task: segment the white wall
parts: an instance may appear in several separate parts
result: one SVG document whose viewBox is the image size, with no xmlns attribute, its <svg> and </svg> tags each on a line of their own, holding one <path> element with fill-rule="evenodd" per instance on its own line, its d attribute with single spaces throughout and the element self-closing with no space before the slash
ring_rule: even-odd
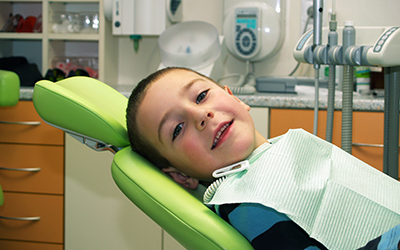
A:
<svg viewBox="0 0 400 250">
<path fill-rule="evenodd" d="M 356 26 L 396 26 L 400 25 L 400 16 L 398 12 L 400 9 L 400 1 L 396 0 L 336 0 L 336 7 L 338 26 L 342 26 L 345 20 L 354 20 Z M 119 73 L 118 84 L 125 84 L 134 85 L 141 79 L 157 69 L 160 62 L 160 58 L 158 50 L 157 37 L 144 37 L 140 43 L 139 51 L 135 53 L 133 47 L 133 42 L 128 38 L 119 38 L 119 59 L 118 63 Z M 300 20 L 301 0 L 286 0 L 286 33 L 284 42 L 282 48 L 276 55 L 261 62 L 255 63 L 255 73 L 258 76 L 271 75 L 288 75 L 297 64 L 293 57 L 292 52 L 301 34 L 300 27 Z M 194 20 L 198 20 L 210 22 L 218 29 L 221 35 L 223 20 L 223 0 L 183 0 L 183 21 Z M 244 63 L 230 56 L 226 62 L 225 67 L 225 73 L 245 73 Z M 325 23 L 328 23 L 327 11 L 331 8 L 332 0 L 326 0 L 325 13 Z M 302 66 L 300 72 L 304 72 L 307 67 Z"/>
</svg>

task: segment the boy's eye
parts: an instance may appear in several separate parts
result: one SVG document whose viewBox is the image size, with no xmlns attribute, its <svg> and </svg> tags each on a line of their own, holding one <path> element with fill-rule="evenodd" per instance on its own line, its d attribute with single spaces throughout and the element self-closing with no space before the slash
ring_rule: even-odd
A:
<svg viewBox="0 0 400 250">
<path fill-rule="evenodd" d="M 172 141 L 174 141 L 174 140 L 180 133 L 183 127 L 183 123 L 181 123 L 177 125 L 174 130 L 173 133 Z"/>
<path fill-rule="evenodd" d="M 206 97 L 208 90 L 202 92 L 197 96 L 196 100 L 196 104 L 198 104 Z"/>
</svg>

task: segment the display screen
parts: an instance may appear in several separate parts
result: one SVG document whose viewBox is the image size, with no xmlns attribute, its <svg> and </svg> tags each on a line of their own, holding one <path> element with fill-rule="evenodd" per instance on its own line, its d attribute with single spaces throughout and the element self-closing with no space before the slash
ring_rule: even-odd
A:
<svg viewBox="0 0 400 250">
<path fill-rule="evenodd" d="M 255 18 L 258 17 L 254 14 L 237 14 L 237 18 Z"/>
</svg>

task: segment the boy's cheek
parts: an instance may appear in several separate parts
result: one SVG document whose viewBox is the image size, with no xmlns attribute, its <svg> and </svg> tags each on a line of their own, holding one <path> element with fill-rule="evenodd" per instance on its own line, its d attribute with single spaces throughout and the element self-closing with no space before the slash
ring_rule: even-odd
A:
<svg viewBox="0 0 400 250">
<path fill-rule="evenodd" d="M 233 94 L 229 88 L 230 87 L 224 86 L 225 89 L 226 87 L 225 91 L 227 91 L 232 97 L 233 98 L 243 107 L 248 111 L 250 110 L 250 106 L 246 104 L 237 97 L 234 95 Z"/>
<path fill-rule="evenodd" d="M 184 144 L 181 146 L 183 146 L 182 149 L 187 156 L 191 159 L 201 157 L 199 152 L 203 151 L 199 149 L 199 145 L 204 144 L 197 139 L 193 138 L 193 139 L 186 140 Z"/>
</svg>

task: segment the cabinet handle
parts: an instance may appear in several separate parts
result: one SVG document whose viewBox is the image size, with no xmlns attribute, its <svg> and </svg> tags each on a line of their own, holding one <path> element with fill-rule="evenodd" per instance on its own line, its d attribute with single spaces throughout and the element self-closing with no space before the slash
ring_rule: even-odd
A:
<svg viewBox="0 0 400 250">
<path fill-rule="evenodd" d="M 37 126 L 41 124 L 41 122 L 40 121 L 22 122 L 18 122 L 2 121 L 0 119 L 0 124 L 9 124 L 18 125 L 22 125 Z"/>
<path fill-rule="evenodd" d="M 374 147 L 378 147 L 382 148 L 385 146 L 382 144 L 375 144 L 359 143 L 352 143 L 353 146 L 359 146 Z M 399 147 L 400 149 L 400 144 Z"/>
<path fill-rule="evenodd" d="M 4 170 L 17 171 L 32 172 L 38 172 L 42 169 L 40 168 L 12 168 L 4 167 L 0 167 L 0 170 Z"/>
<path fill-rule="evenodd" d="M 23 221 L 39 221 L 41 218 L 37 216 L 38 217 L 14 217 L 0 216 L 0 219 L 14 220 Z"/>
<path fill-rule="evenodd" d="M 382 144 L 376 144 L 360 143 L 354 143 L 353 141 L 352 145 L 354 146 L 358 146 L 373 147 L 384 147 L 384 145 Z"/>
</svg>

